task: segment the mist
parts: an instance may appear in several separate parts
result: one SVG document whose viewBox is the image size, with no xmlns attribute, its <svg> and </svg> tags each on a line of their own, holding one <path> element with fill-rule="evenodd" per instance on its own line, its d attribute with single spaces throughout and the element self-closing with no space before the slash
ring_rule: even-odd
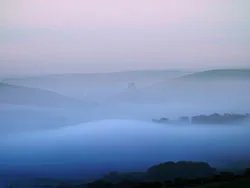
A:
<svg viewBox="0 0 250 188">
<path fill-rule="evenodd" d="M 1 149 L 0 162 L 1 160 L 0 171 L 3 176 L 14 177 L 19 176 L 56 178 L 60 177 L 89 179 L 98 177 L 110 171 L 141 171 L 146 169 L 151 165 L 167 161 L 204 161 L 217 168 L 224 168 L 238 162 L 249 162 L 250 150 L 249 124 L 250 120 L 246 119 L 228 124 L 207 124 L 171 123 L 161 124 L 151 121 L 158 118 L 167 118 L 175 120 L 183 116 L 189 117 L 202 114 L 225 113 L 245 114 L 250 112 L 250 101 L 248 97 L 250 93 L 249 80 L 231 78 L 201 80 L 196 78 L 191 80 L 185 78 L 196 73 L 187 71 L 144 71 L 103 74 L 61 75 L 26 78 L 4 79 L 0 88 L 2 93 L 8 91 L 10 95 L 1 95 L 12 100 L 2 100 L 1 107 L 0 147 Z M 55 103 L 50 103 L 56 98 L 60 98 L 60 107 Z M 10 87 L 20 91 L 13 93 Z M 16 94 L 17 100 L 10 98 Z M 18 95 L 21 91 L 27 95 Z M 40 103 L 35 102 L 38 99 Z"/>
<path fill-rule="evenodd" d="M 5 0 L 0 7 L 0 55 L 0 187 L 37 187 L 44 183 L 49 187 L 58 187 L 58 178 L 70 183 L 76 179 L 78 187 L 86 187 L 86 183 L 97 180 L 112 171 L 132 173 L 144 174 L 140 181 L 158 180 L 158 174 L 164 182 L 169 177 L 161 175 L 170 169 L 172 178 L 188 178 L 183 174 L 187 164 L 190 170 L 211 176 L 211 181 L 218 180 L 212 176 L 223 171 L 236 173 L 232 176 L 237 179 L 236 174 L 250 174 L 250 104 L 250 27 L 249 0 L 223 0 L 219 1 L 203 0 L 174 1 L 168 0 L 111 0 L 99 1 L 75 0 L 71 1 L 53 0 Z M 180 174 L 175 173 L 175 164 L 165 165 L 157 165 L 172 161 L 186 161 L 179 166 L 176 162 Z M 149 175 L 147 170 L 154 166 L 161 168 L 155 177 Z M 27 185 L 19 186 L 22 180 Z M 36 182 L 38 177 L 44 180 Z M 191 178 L 198 178 L 196 173 Z"/>
<path fill-rule="evenodd" d="M 91 178 L 96 177 L 111 171 L 139 171 L 144 170 L 151 165 L 165 161 L 177 161 L 181 160 L 196 161 L 205 161 L 216 167 L 223 167 L 237 161 L 247 161 L 250 154 L 249 147 L 250 147 L 249 126 L 242 127 L 238 125 L 227 127 L 218 127 L 214 125 L 201 126 L 201 125 L 192 126 L 188 125 L 174 126 L 159 125 L 154 123 L 130 120 L 105 120 L 96 122 L 82 124 L 51 131 L 31 132 L 10 134 L 5 138 L 1 138 L 1 163 L 4 164 L 1 168 L 5 168 L 16 173 L 15 175 L 24 175 L 43 177 Z"/>
</svg>

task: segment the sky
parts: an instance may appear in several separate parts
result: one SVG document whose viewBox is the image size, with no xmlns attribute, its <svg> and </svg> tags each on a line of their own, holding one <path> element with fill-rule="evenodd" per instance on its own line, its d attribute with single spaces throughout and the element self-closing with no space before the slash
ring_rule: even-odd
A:
<svg viewBox="0 0 250 188">
<path fill-rule="evenodd" d="M 107 72 L 144 69 L 182 69 L 244 67 L 250 67 L 250 17 L 249 10 L 250 0 L 0 0 L 0 75 L 15 74 L 39 74 L 101 72 Z"/>
</svg>

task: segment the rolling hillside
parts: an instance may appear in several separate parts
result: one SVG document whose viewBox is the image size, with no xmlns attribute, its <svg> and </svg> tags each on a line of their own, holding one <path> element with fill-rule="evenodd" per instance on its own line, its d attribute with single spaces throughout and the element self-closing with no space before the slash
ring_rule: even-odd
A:
<svg viewBox="0 0 250 188">
<path fill-rule="evenodd" d="M 250 69 L 219 69 L 215 70 L 207 70 L 209 71 L 198 72 L 180 77 L 177 79 L 182 80 L 216 80 L 220 79 L 220 80 L 224 79 L 239 80 L 250 80 Z"/>
<path fill-rule="evenodd" d="M 20 86 L 11 85 L 2 83 L 0 83 L 0 104 L 22 105 L 28 106 L 32 106 L 57 107 L 79 107 L 84 106 L 84 103 L 56 93 L 54 92 L 49 91 L 41 89 L 32 88 Z"/>
<path fill-rule="evenodd" d="M 8 84 L 29 87 L 33 87 L 51 91 L 62 94 L 62 95 L 71 97 L 76 99 L 94 101 L 98 100 L 99 101 L 108 97 L 111 97 L 127 89 L 129 83 L 133 82 L 136 83 L 137 87 L 143 87 L 163 80 L 167 80 L 182 76 L 191 73 L 183 71 L 160 70 L 153 71 L 131 71 L 123 72 L 105 73 L 73 74 L 53 75 L 49 76 L 47 75 L 35 77 L 13 78 L 9 78 L 2 81 Z"/>
</svg>

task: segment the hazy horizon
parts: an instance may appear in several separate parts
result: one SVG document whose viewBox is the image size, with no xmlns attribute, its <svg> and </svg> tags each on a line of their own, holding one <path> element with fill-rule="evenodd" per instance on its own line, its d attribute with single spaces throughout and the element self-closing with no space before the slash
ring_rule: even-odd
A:
<svg viewBox="0 0 250 188">
<path fill-rule="evenodd" d="M 116 70 L 112 71 L 94 72 L 83 72 L 79 71 L 71 72 L 62 72 L 56 73 L 58 72 L 40 73 L 26 73 L 6 74 L 0 74 L 0 79 L 9 79 L 14 78 L 12 79 L 19 78 L 33 78 L 47 76 L 53 76 L 72 75 L 99 75 L 114 74 L 131 73 L 135 72 L 133 73 L 139 72 L 137 73 L 143 72 L 147 73 L 148 72 L 184 72 L 188 74 L 197 73 L 206 71 L 221 70 L 250 70 L 250 66 L 248 67 L 228 67 L 200 68 L 196 68 L 198 69 L 193 68 L 187 69 L 189 68 L 171 69 L 132 69 Z"/>
<path fill-rule="evenodd" d="M 121 1 L 110 0 L 100 1 L 75 0 L 71 1 L 65 0 L 42 1 L 36 0 L 3 0 L 1 4 L 0 13 L 1 11 L 0 30 L 1 37 L 0 44 L 0 75 L 24 75 L 76 73 L 83 73 L 114 72 L 145 69 L 204 69 L 249 67 L 250 57 L 250 34 L 250 18 L 248 14 L 249 0 L 222 0 L 218 1 L 202 0 L 177 1 L 165 0 L 139 0 L 135 2 L 131 0 Z"/>
</svg>

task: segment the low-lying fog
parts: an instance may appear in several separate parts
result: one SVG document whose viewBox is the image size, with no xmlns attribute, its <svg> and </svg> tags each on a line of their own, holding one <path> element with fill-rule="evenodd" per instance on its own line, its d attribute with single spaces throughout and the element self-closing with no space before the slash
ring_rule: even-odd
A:
<svg viewBox="0 0 250 188">
<path fill-rule="evenodd" d="M 250 151 L 250 139 L 249 134 L 250 126 L 243 127 L 238 125 L 228 127 L 224 126 L 210 125 L 204 126 L 200 125 L 192 126 L 191 125 L 169 126 L 149 122 L 126 120 L 104 120 L 102 121 L 82 124 L 51 131 L 47 131 L 20 133 L 16 133 L 10 134 L 1 138 L 1 153 L 0 160 L 2 165 L 1 168 L 7 168 L 8 172 L 12 170 L 16 173 L 30 174 L 45 177 L 56 177 L 60 176 L 84 178 L 89 177 L 110 171 L 132 171 L 145 170 L 148 166 L 165 161 L 187 160 L 196 161 L 205 161 L 217 167 L 221 167 L 230 162 L 249 159 Z"/>
<path fill-rule="evenodd" d="M 156 118 L 177 118 L 181 116 L 189 116 L 216 113 L 240 113 L 244 114 L 250 112 L 250 81 L 246 80 L 200 81 L 184 81 L 176 79 L 188 72 L 149 72 L 139 73 L 134 72 L 130 73 L 118 73 L 107 75 L 83 75 L 51 76 L 37 78 L 17 79 L 6 79 L 0 85 L 0 92 L 7 88 L 6 84 L 22 86 L 18 88 L 28 95 L 21 96 L 16 88 L 11 86 L 16 92 L 9 95 L 18 97 L 18 105 L 11 97 L 7 103 L 0 103 L 0 172 L 7 172 L 11 174 L 29 174 L 50 177 L 62 176 L 69 177 L 90 177 L 109 171 L 130 171 L 145 170 L 148 166 L 165 161 L 187 160 L 206 161 L 217 167 L 221 167 L 227 163 L 248 160 L 250 155 L 250 125 L 196 125 L 184 124 L 178 125 L 156 124 L 151 121 Z M 63 106 L 53 106 L 52 99 L 59 98 L 63 101 L 65 96 L 68 102 Z M 48 106 L 37 106 L 34 100 L 44 101 Z M 27 90 L 26 86 L 41 89 L 39 90 Z M 27 105 L 28 98 L 36 98 Z M 77 101 L 84 101 L 80 106 L 76 105 Z M 48 93 L 47 91 L 53 91 L 44 97 L 42 93 Z"/>
</svg>

